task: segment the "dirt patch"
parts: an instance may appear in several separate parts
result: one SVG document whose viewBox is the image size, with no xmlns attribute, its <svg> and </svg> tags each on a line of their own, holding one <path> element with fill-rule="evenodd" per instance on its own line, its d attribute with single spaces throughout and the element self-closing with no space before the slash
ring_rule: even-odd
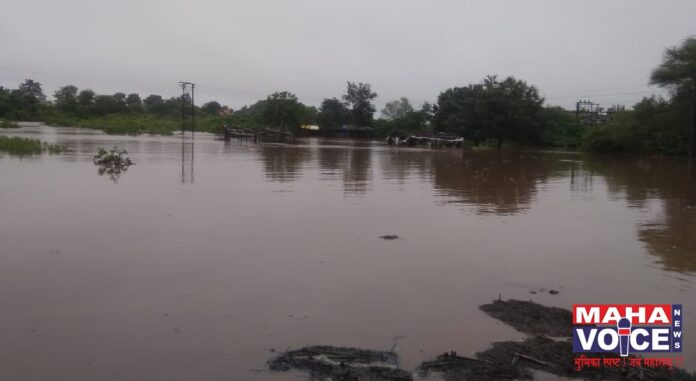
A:
<svg viewBox="0 0 696 381">
<path fill-rule="evenodd" d="M 370 381 L 412 381 L 412 373 L 398 367 L 398 357 L 395 352 L 326 346 L 309 346 L 296 350 L 287 351 L 272 359 L 268 363 L 270 369 L 276 371 L 286 371 L 292 369 L 308 371 L 313 379 L 321 380 L 326 379 L 345 381 L 351 380 Z"/>
<path fill-rule="evenodd" d="M 544 306 L 530 301 L 511 300 L 505 301 L 497 300 L 491 303 L 482 305 L 479 308 L 490 316 L 499 320 L 511 326 L 521 332 L 533 335 L 541 335 L 555 337 L 568 337 L 572 336 L 572 315 L 570 311 L 561 308 Z"/>
<path fill-rule="evenodd" d="M 439 372 L 445 375 L 444 380 L 493 380 L 532 379 L 531 373 L 525 369 L 517 366 L 509 362 L 503 363 L 496 360 L 490 360 L 458 356 L 455 351 L 438 356 L 434 359 L 423 362 L 418 368 L 418 372 L 421 376 L 425 376 L 431 372 Z"/>
<path fill-rule="evenodd" d="M 570 311 L 554 307 L 548 307 L 531 302 L 514 300 L 503 301 L 499 300 L 479 307 L 487 314 L 512 326 L 519 331 L 533 335 L 523 341 L 494 342 L 488 350 L 477 353 L 475 357 L 458 356 L 454 350 L 421 363 L 417 370 L 420 375 L 425 376 L 431 372 L 440 373 L 445 381 L 485 381 L 534 380 L 533 370 L 538 370 L 559 376 L 570 378 L 629 381 L 634 380 L 660 381 L 665 380 L 696 381 L 696 375 L 676 368 L 649 368 L 615 367 L 586 368 L 580 371 L 575 370 L 575 355 L 568 337 L 572 334 L 572 316 Z M 325 346 L 312 346 L 283 353 L 268 362 L 270 369 L 280 371 L 295 369 L 308 371 L 314 380 L 409 381 L 413 379 L 412 373 L 398 367 L 398 357 L 394 351 L 381 351 Z M 604 354 L 592 354 L 593 358 L 617 358 L 616 353 Z M 566 338 L 556 340 L 549 337 Z"/>
</svg>

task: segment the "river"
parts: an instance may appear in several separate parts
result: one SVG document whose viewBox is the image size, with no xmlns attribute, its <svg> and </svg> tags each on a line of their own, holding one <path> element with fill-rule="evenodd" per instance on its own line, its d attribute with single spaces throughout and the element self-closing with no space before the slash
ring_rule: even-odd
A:
<svg viewBox="0 0 696 381">
<path fill-rule="evenodd" d="M 395 342 L 404 367 L 411 369 L 424 360 L 451 349 L 466 355 L 487 349 L 492 341 L 520 339 L 525 336 L 479 311 L 478 306 L 499 297 L 522 299 L 570 309 L 574 303 L 684 303 L 685 367 L 695 371 L 696 315 L 696 184 L 684 161 L 542 152 L 472 152 L 389 147 L 379 142 L 311 138 L 294 145 L 257 144 L 234 141 L 227 145 L 208 134 L 197 134 L 194 140 L 180 136 L 110 136 L 94 130 L 33 125 L 0 134 L 36 138 L 68 147 L 67 153 L 22 158 L 0 155 L 0 380 L 305 380 L 301 373 L 269 373 L 264 363 L 274 352 L 314 343 L 388 350 Z M 126 148 L 135 164 L 119 175 L 100 174 L 91 159 L 98 147 Z M 400 236 L 393 241 L 379 238 L 391 234 Z"/>
</svg>

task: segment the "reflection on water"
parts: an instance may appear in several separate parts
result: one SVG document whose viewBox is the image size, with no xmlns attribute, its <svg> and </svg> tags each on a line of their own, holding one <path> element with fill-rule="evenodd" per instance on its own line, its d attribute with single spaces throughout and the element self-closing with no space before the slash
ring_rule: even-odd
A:
<svg viewBox="0 0 696 381">
<path fill-rule="evenodd" d="M 515 214 L 527 210 L 535 199 L 540 188 L 554 177 L 568 176 L 568 170 L 572 165 L 558 156 L 531 153 L 495 152 L 466 153 L 461 160 L 455 160 L 451 157 L 439 157 L 433 160 L 434 185 L 443 196 L 448 196 L 451 201 L 473 206 L 477 213 L 504 215 Z"/>
<path fill-rule="evenodd" d="M 685 202 L 685 200 L 673 200 L 664 200 L 662 216 L 655 220 L 639 224 L 638 233 L 641 240 L 645 242 L 650 253 L 660 258 L 659 262 L 667 270 L 685 272 L 696 272 L 696 209 L 692 202 Z"/>
<path fill-rule="evenodd" d="M 259 151 L 264 168 L 264 172 L 267 178 L 272 181 L 283 182 L 290 182 L 296 180 L 300 176 L 305 165 L 311 158 L 311 150 L 306 147 L 289 146 L 285 150 L 282 146 L 266 145 L 260 145 Z"/>
<path fill-rule="evenodd" d="M 536 152 L 469 152 L 388 147 L 380 143 L 312 138 L 295 145 L 224 143 L 207 134 L 185 136 L 109 136 L 93 130 L 33 127 L 7 133 L 66 145 L 70 151 L 58 156 L 41 156 L 28 160 L 0 157 L 0 297 L 1 301 L 0 379 L 111 380 L 136 379 L 198 380 L 231 379 L 294 381 L 298 375 L 248 371 L 264 367 L 271 350 L 310 344 L 324 344 L 380 348 L 389 347 L 396 336 L 406 336 L 397 349 L 406 369 L 425 359 L 449 350 L 470 354 L 485 349 L 491 341 L 517 339 L 516 333 L 483 315 L 476 307 L 496 297 L 526 299 L 568 308 L 574 303 L 663 303 L 696 301 L 696 186 L 683 161 Z M 94 175 L 92 157 L 99 146 L 126 148 L 136 165 L 112 183 Z M 688 351 L 684 363 L 696 370 L 696 352 Z M 558 295 L 529 292 L 542 288 L 560 290 Z M 396 233 L 401 239 L 384 242 L 378 236 Z M 685 340 L 694 341 L 696 330 L 690 329 Z"/>
<path fill-rule="evenodd" d="M 181 152 L 181 183 L 188 183 L 192 184 L 194 181 L 194 144 L 193 139 L 187 142 L 185 135 L 182 135 Z"/>
<path fill-rule="evenodd" d="M 114 165 L 99 165 L 97 171 L 98 175 L 101 176 L 107 175 L 112 182 L 117 183 L 122 173 L 124 173 L 128 170 L 128 166 Z"/>
</svg>

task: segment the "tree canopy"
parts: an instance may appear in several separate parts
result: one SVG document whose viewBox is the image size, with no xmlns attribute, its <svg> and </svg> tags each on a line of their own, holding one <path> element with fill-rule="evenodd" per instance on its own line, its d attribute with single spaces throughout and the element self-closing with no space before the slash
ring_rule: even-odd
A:
<svg viewBox="0 0 696 381">
<path fill-rule="evenodd" d="M 669 48 L 665 51 L 662 63 L 652 72 L 650 80 L 651 84 L 669 88 L 674 92 L 676 97 L 682 96 L 686 96 L 690 105 L 690 120 L 688 151 L 689 159 L 693 160 L 696 154 L 696 37 L 689 37 L 683 41 L 680 46 Z"/>
<path fill-rule="evenodd" d="M 351 107 L 352 121 L 355 125 L 363 127 L 372 125 L 374 112 L 376 110 L 372 102 L 377 97 L 377 93 L 372 91 L 370 84 L 359 82 L 355 83 L 348 81 L 347 84 L 346 94 L 342 97 Z"/>
<path fill-rule="evenodd" d="M 524 81 L 509 77 L 501 81 L 495 76 L 488 76 L 480 83 L 448 89 L 439 95 L 434 118 L 436 130 L 458 135 L 470 139 L 476 144 L 487 139 L 494 139 L 500 147 L 505 140 L 514 140 L 527 143 L 534 143 L 540 141 L 539 129 L 535 127 L 540 125 L 544 99 L 540 97 L 536 87 L 529 85 Z"/>
<path fill-rule="evenodd" d="M 381 112 L 384 118 L 388 120 L 395 120 L 400 119 L 406 117 L 410 113 L 414 111 L 413 107 L 407 97 L 401 97 L 400 99 L 389 102 L 385 104 L 385 106 Z"/>
</svg>

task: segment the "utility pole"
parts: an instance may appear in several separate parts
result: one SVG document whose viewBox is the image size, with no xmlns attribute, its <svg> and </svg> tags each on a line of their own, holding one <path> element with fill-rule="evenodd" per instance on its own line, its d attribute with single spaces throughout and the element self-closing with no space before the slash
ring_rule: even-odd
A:
<svg viewBox="0 0 696 381">
<path fill-rule="evenodd" d="M 185 100 L 188 88 L 190 87 L 191 125 L 190 125 L 192 136 L 195 132 L 195 113 L 194 92 L 195 84 L 191 82 L 180 81 L 179 83 L 182 89 L 182 95 L 181 99 L 182 109 L 182 133 L 186 131 L 186 115 L 187 103 Z"/>
<path fill-rule="evenodd" d="M 193 183 L 194 178 L 193 174 L 194 170 L 194 144 L 195 122 L 195 113 L 194 92 L 195 84 L 190 82 L 180 81 L 179 83 L 182 89 L 181 103 L 182 109 L 182 157 L 181 162 L 182 168 L 181 179 L 182 183 Z M 190 140 L 186 138 L 186 134 L 187 126 L 191 131 L 191 138 Z M 190 112 L 191 119 L 190 126 L 187 122 L 187 116 Z M 189 98 L 190 100 L 190 108 L 189 105 Z"/>
</svg>

